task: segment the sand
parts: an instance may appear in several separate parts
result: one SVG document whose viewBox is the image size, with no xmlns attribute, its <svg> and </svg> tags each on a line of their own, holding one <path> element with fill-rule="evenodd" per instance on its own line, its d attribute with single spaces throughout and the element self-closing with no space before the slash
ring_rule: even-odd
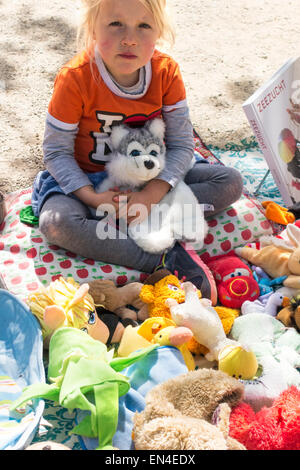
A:
<svg viewBox="0 0 300 470">
<path fill-rule="evenodd" d="M 223 147 L 230 142 L 239 143 L 244 139 L 251 140 L 252 132 L 242 109 L 242 103 L 288 59 L 299 54 L 300 33 L 299 22 L 299 1 L 267 0 L 168 0 L 177 34 L 176 44 L 173 48 L 164 47 L 180 64 L 186 87 L 192 122 L 206 144 Z M 7 192 L 30 186 L 36 173 L 43 168 L 42 147 L 45 117 L 56 73 L 63 64 L 76 53 L 75 37 L 80 1 L 76 0 L 0 0 L 0 190 Z"/>
</svg>

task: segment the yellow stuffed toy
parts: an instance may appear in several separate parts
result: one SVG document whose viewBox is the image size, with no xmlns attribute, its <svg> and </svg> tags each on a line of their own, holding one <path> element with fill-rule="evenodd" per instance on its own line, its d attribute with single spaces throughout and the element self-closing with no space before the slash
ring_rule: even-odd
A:
<svg viewBox="0 0 300 470">
<path fill-rule="evenodd" d="M 145 320 L 137 330 L 138 334 L 147 340 L 152 343 L 157 343 L 162 346 L 175 346 L 181 351 L 183 358 L 187 366 L 188 370 L 195 370 L 195 363 L 192 354 L 187 348 L 187 344 L 193 334 L 190 329 L 183 327 L 178 327 L 172 319 L 161 317 L 152 317 Z"/>
<path fill-rule="evenodd" d="M 148 277 L 140 293 L 140 299 L 148 305 L 149 317 L 164 317 L 170 319 L 172 319 L 169 307 L 165 303 L 167 299 L 173 299 L 180 303 L 185 302 L 185 294 L 180 281 L 176 276 L 172 274 L 167 270 L 161 269 Z M 240 311 L 238 309 L 234 309 L 223 307 L 214 307 L 220 317 L 226 336 L 230 331 L 235 319 L 239 315 Z M 195 354 L 206 354 L 209 350 L 204 346 L 199 344 L 194 337 L 187 343 L 188 350 Z M 200 290 L 197 290 L 198 298 L 202 298 Z"/>
</svg>

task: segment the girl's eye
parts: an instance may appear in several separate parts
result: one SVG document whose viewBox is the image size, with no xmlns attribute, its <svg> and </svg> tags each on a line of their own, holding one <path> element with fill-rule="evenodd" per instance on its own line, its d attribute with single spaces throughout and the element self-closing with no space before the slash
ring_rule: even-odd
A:
<svg viewBox="0 0 300 470">
<path fill-rule="evenodd" d="M 87 328 L 81 328 L 81 332 L 82 331 L 86 333 L 88 333 L 88 332 Z"/>
<path fill-rule="evenodd" d="M 119 21 L 115 21 L 113 22 L 112 22 L 108 25 L 111 26 L 121 26 L 121 23 Z"/>
<path fill-rule="evenodd" d="M 158 154 L 158 152 L 154 150 L 153 149 L 150 153 L 150 155 L 155 156 L 155 158 Z"/>
<path fill-rule="evenodd" d="M 89 318 L 88 323 L 90 324 L 94 324 L 96 320 L 95 311 L 90 311 L 89 314 L 90 315 Z"/>
<path fill-rule="evenodd" d="M 131 156 L 135 157 L 141 155 L 141 152 L 138 150 L 135 149 L 131 151 L 130 154 Z"/>
<path fill-rule="evenodd" d="M 142 28 L 149 29 L 151 29 L 151 26 L 149 24 L 145 23 L 141 23 L 139 26 Z"/>
</svg>

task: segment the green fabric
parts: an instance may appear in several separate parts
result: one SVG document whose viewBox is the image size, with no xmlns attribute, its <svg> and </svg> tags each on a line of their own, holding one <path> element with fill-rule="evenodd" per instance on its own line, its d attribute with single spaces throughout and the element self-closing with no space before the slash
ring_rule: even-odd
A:
<svg viewBox="0 0 300 470">
<path fill-rule="evenodd" d="M 69 409 L 79 408 L 90 412 L 82 422 L 70 432 L 90 437 L 98 437 L 99 441 L 98 450 L 104 450 L 113 449 L 112 442 L 118 423 L 118 409 L 119 397 L 126 394 L 130 388 L 129 379 L 118 372 L 130 365 L 151 352 L 157 345 L 150 346 L 125 358 L 112 358 L 105 345 L 95 340 L 79 329 L 65 327 L 57 330 L 51 338 L 49 346 L 49 357 L 48 378 L 51 384 L 35 384 L 24 389 L 21 397 L 14 402 L 11 409 L 16 409 L 22 404 L 34 398 L 41 398 L 52 400 Z"/>
<path fill-rule="evenodd" d="M 20 221 L 23 223 L 31 225 L 38 225 L 39 223 L 39 218 L 34 215 L 33 211 L 32 206 L 28 206 L 26 207 L 21 209 L 20 213 L 19 214 Z"/>
</svg>

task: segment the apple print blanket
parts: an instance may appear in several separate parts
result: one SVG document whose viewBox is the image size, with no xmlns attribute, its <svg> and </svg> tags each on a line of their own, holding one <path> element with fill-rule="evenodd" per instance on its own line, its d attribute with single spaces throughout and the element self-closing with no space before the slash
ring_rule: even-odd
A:
<svg viewBox="0 0 300 470">
<path fill-rule="evenodd" d="M 73 253 L 49 244 L 38 228 L 27 225 L 21 222 L 19 216 L 21 209 L 31 204 L 32 189 L 28 188 L 8 195 L 6 199 L 7 213 L 6 217 L 0 228 L 0 263 L 2 268 L 0 274 L 0 281 L 5 288 L 22 300 L 26 298 L 29 293 L 38 289 L 40 285 L 47 285 L 61 275 L 65 277 L 71 276 L 79 283 L 96 279 L 110 278 L 119 286 L 134 281 L 143 282 L 147 274 L 124 266 L 112 265 L 81 257 Z M 208 219 L 209 231 L 204 241 L 204 247 L 198 252 L 205 261 L 211 256 L 224 254 L 237 247 L 253 241 L 264 235 L 268 235 L 274 233 L 274 226 L 264 217 L 264 210 L 258 200 L 245 193 L 242 198 L 217 216 Z M 205 146 L 199 137 L 195 135 L 195 158 L 205 158 L 210 164 L 223 163 L 218 157 L 222 157 L 222 153 L 215 148 L 213 152 Z M 226 164 L 236 162 L 245 161 L 245 151 L 237 151 L 234 159 L 234 149 L 230 149 L 225 153 Z M 245 187 L 249 187 L 249 182 L 252 177 L 248 172 L 245 179 Z M 262 177 L 264 172 L 262 165 L 261 170 Z M 258 178 L 253 177 L 257 184 Z M 253 167 L 258 167 L 257 162 Z"/>
</svg>

